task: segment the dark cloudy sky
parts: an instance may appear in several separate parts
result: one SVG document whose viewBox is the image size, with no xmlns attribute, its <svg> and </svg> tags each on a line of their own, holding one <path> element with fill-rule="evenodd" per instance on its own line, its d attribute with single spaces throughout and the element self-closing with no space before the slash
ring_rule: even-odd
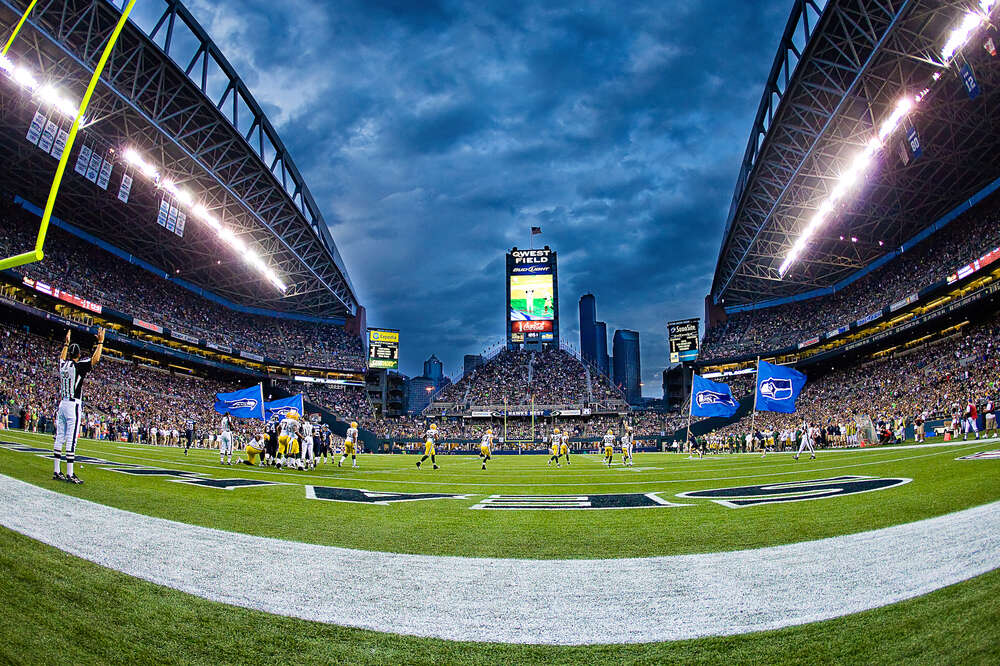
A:
<svg viewBox="0 0 1000 666">
<path fill-rule="evenodd" d="M 558 251 L 563 339 L 579 347 L 577 299 L 592 291 L 609 329 L 632 328 L 641 332 L 644 395 L 660 396 L 660 374 L 666 363 L 665 321 L 702 314 L 739 165 L 771 61 L 792 4 L 790 0 L 502 2 L 460 0 L 456 2 L 269 0 L 188 0 L 187 5 L 222 48 L 274 122 L 328 220 L 371 324 L 402 329 L 401 370 L 413 376 L 432 352 L 444 361 L 448 375 L 461 371 L 462 356 L 497 342 L 504 335 L 504 249 L 527 244 L 529 226 L 542 226 L 541 240 Z"/>
</svg>

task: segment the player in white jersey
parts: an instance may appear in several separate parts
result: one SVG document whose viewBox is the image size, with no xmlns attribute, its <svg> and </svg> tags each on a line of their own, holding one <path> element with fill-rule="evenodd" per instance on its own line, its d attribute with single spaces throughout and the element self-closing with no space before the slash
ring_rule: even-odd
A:
<svg viewBox="0 0 1000 666">
<path fill-rule="evenodd" d="M 284 419 L 282 419 L 279 425 L 278 454 L 277 467 L 281 468 L 288 462 L 295 453 L 299 426 L 297 411 L 291 410 Z M 286 453 L 289 455 L 286 460 Z"/>
<path fill-rule="evenodd" d="M 612 463 L 614 451 L 614 447 L 616 438 L 612 429 L 608 429 L 607 433 L 603 436 L 604 456 L 604 461 L 610 469 Z"/>
<path fill-rule="evenodd" d="M 621 441 L 622 455 L 623 465 L 628 466 L 632 466 L 633 464 L 632 458 L 633 448 L 633 437 L 630 426 L 625 426 L 625 430 L 620 439 Z"/>
<path fill-rule="evenodd" d="M 218 438 L 220 458 L 220 464 L 232 465 L 233 441 L 231 418 L 228 413 L 223 415 L 220 424 L 220 434 Z"/>
<path fill-rule="evenodd" d="M 56 432 L 54 446 L 54 470 L 53 479 L 67 481 L 76 484 L 84 483 L 74 473 L 75 452 L 80 427 L 82 423 L 82 391 L 84 378 L 100 360 L 102 354 L 105 331 L 100 327 L 97 337 L 97 344 L 90 358 L 83 359 L 79 345 L 71 342 L 71 331 L 67 331 L 65 340 L 59 359 L 60 402 L 56 420 Z M 66 475 L 61 474 L 60 461 L 64 455 L 66 462 Z"/>
<path fill-rule="evenodd" d="M 801 453 L 807 448 L 811 452 L 810 460 L 816 459 L 813 443 L 813 437 L 818 434 L 817 429 L 807 424 L 803 424 L 802 429 L 802 433 L 799 448 L 793 459 L 798 460 Z"/>
<path fill-rule="evenodd" d="M 341 467 L 349 454 L 352 460 L 352 467 L 357 468 L 357 445 L 359 433 L 357 422 L 352 421 L 345 435 L 344 446 L 344 450 L 341 458 L 338 462 L 338 467 Z"/>
<path fill-rule="evenodd" d="M 561 440 L 559 428 L 555 428 L 551 440 L 550 453 L 550 457 L 547 463 L 549 467 L 554 461 L 557 467 L 560 467 L 559 459 L 560 455 L 560 442 Z"/>
<path fill-rule="evenodd" d="M 301 449 L 300 468 L 312 469 L 316 466 L 314 447 L 314 425 L 307 419 L 303 419 L 301 423 Z"/>
<path fill-rule="evenodd" d="M 568 430 L 564 429 L 559 434 L 559 441 L 560 455 L 565 457 L 566 464 L 570 466 L 570 461 L 569 440 L 570 436 Z"/>
<path fill-rule="evenodd" d="M 996 421 L 996 410 L 993 399 L 991 397 L 987 397 L 983 410 L 985 422 L 984 427 L 984 436 L 989 437 L 991 432 L 992 432 L 995 437 L 997 428 Z"/>
<path fill-rule="evenodd" d="M 534 314 L 534 289 L 525 289 L 526 307 L 525 312 L 529 314 Z"/>
<path fill-rule="evenodd" d="M 481 437 L 480 450 L 480 456 L 482 460 L 482 469 L 486 470 L 486 462 L 492 458 L 491 453 L 491 449 L 494 437 L 492 429 L 488 429 Z"/>
<path fill-rule="evenodd" d="M 436 470 L 440 468 L 436 463 L 436 441 L 438 437 L 437 425 L 432 423 L 429 428 L 425 433 L 425 452 L 421 459 L 416 463 L 416 467 L 419 469 L 421 465 L 426 459 L 430 458 L 434 469 Z"/>
</svg>

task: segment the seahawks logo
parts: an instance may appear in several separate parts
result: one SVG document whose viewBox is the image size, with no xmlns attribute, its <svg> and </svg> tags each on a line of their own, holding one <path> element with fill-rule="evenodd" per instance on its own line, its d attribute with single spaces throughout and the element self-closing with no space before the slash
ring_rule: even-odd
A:
<svg viewBox="0 0 1000 666">
<path fill-rule="evenodd" d="M 792 380 L 785 378 L 767 378 L 760 383 L 760 394 L 766 398 L 773 400 L 784 400 L 789 399 L 792 395 L 793 391 Z"/>
<path fill-rule="evenodd" d="M 862 476 L 841 476 L 832 478 L 804 481 L 692 491 L 677 494 L 677 497 L 689 499 L 707 499 L 727 507 L 736 508 L 774 503 L 794 502 L 845 496 L 896 487 L 911 482 L 910 478 L 882 478 Z"/>
<path fill-rule="evenodd" d="M 255 398 L 241 398 L 231 401 L 226 401 L 230 408 L 235 409 L 253 409 L 257 406 L 258 402 Z"/>
<path fill-rule="evenodd" d="M 708 390 L 702 390 L 697 393 L 696 398 L 697 406 L 702 407 L 708 405 L 723 405 L 733 407 L 739 407 L 734 399 L 730 394 Z"/>
</svg>

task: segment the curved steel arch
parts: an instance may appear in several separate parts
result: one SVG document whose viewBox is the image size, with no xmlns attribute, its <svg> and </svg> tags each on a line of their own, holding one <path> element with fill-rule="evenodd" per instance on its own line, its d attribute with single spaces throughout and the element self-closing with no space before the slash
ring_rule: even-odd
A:
<svg viewBox="0 0 1000 666">
<path fill-rule="evenodd" d="M 186 183 L 190 190 L 239 234 L 254 241 L 263 256 L 276 265 L 290 286 L 284 297 L 265 296 L 262 301 L 272 307 L 309 314 L 341 316 L 355 314 L 358 304 L 347 270 L 313 197 L 276 131 L 232 66 L 187 9 L 178 0 L 163 0 L 162 11 L 149 31 L 131 21 L 108 65 L 97 100 L 91 104 L 92 129 L 105 137 L 112 146 L 132 142 L 162 165 L 178 183 Z M 119 12 L 124 0 L 61 1 L 40 1 L 28 20 L 34 34 L 19 38 L 15 50 L 62 80 L 73 81 L 92 66 L 110 20 Z M 237 269 L 203 286 L 236 296 L 241 282 L 246 283 L 246 271 Z M 178 36 L 185 29 L 193 54 L 182 63 Z M 28 2 L 0 0 L 0 6 L 20 14 Z M 213 97 L 213 85 L 222 78 L 221 94 Z"/>
<path fill-rule="evenodd" d="M 978 107 L 970 107 L 958 82 L 941 81 L 910 119 L 919 130 L 925 154 L 920 160 L 901 166 L 895 155 L 895 136 L 862 190 L 842 207 L 783 280 L 776 269 L 802 227 L 833 186 L 835 176 L 849 164 L 902 92 L 918 92 L 938 66 L 933 57 L 951 27 L 974 3 L 957 0 L 830 0 L 816 22 L 804 21 L 819 7 L 806 0 L 796 1 L 757 113 L 740 172 L 710 294 L 716 303 L 753 303 L 831 286 L 864 267 L 997 177 L 999 168 L 989 156 L 997 147 L 996 66 L 977 70 L 985 91 Z M 981 63 L 989 57 L 975 44 L 966 49 L 969 62 Z M 844 246 L 836 234 L 865 237 L 870 243 Z M 792 36 L 803 29 L 809 38 L 803 49 L 793 45 Z M 796 62 L 792 76 L 787 75 L 793 58 Z"/>
</svg>

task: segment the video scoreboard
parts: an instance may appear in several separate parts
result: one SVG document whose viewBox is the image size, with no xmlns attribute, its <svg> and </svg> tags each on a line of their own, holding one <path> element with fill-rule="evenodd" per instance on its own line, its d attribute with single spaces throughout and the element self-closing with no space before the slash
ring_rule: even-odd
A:
<svg viewBox="0 0 1000 666">
<path fill-rule="evenodd" d="M 668 322 L 668 338 L 670 359 L 670 363 L 676 363 L 696 360 L 698 356 L 699 344 L 699 318 Z"/>
<path fill-rule="evenodd" d="M 397 370 L 399 366 L 398 360 L 399 342 L 399 331 L 390 329 L 368 329 L 368 368 L 387 369 Z"/>
<path fill-rule="evenodd" d="M 547 246 L 540 249 L 519 250 L 515 247 L 506 256 L 507 320 L 506 324 L 508 344 L 520 345 L 526 343 L 558 344 L 559 319 L 558 310 L 557 254 Z"/>
</svg>

